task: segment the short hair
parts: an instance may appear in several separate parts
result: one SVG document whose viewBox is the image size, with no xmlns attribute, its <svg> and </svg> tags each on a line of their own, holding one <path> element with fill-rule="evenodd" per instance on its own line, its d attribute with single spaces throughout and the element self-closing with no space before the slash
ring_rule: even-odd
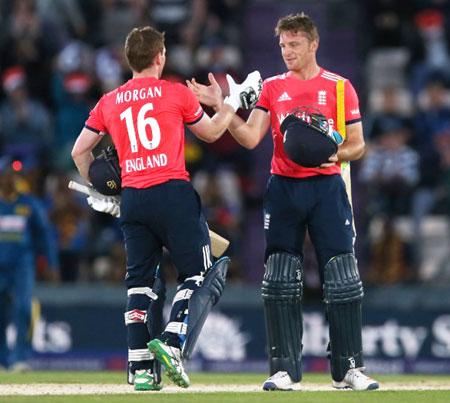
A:
<svg viewBox="0 0 450 403">
<path fill-rule="evenodd" d="M 275 28 L 275 35 L 278 36 L 283 32 L 295 32 L 293 33 L 302 32 L 307 36 L 310 41 L 319 40 L 319 36 L 318 29 L 316 25 L 310 17 L 303 12 L 295 14 L 290 14 L 286 16 L 279 19 Z"/>
<path fill-rule="evenodd" d="M 152 65 L 153 61 L 157 54 L 163 51 L 165 38 L 164 37 L 164 33 L 157 30 L 150 26 L 134 28 L 127 36 L 125 43 L 125 53 L 127 62 L 129 66 L 133 71 L 140 72 Z"/>
</svg>

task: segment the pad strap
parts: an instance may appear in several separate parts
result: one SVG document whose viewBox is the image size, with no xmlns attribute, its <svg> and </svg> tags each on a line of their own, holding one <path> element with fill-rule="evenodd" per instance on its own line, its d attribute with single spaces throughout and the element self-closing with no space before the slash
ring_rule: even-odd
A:
<svg viewBox="0 0 450 403">
<path fill-rule="evenodd" d="M 153 360 L 154 358 L 154 354 L 150 352 L 147 348 L 143 349 L 128 349 L 128 361 L 142 361 Z"/>
<path fill-rule="evenodd" d="M 146 295 L 150 298 L 157 301 L 158 297 L 153 291 L 150 287 L 134 287 L 127 290 L 127 296 L 129 296 L 137 294 L 142 294 Z"/>
<path fill-rule="evenodd" d="M 146 323 L 147 319 L 147 311 L 137 309 L 133 309 L 124 313 L 125 323 L 127 325 L 135 323 Z"/>
</svg>

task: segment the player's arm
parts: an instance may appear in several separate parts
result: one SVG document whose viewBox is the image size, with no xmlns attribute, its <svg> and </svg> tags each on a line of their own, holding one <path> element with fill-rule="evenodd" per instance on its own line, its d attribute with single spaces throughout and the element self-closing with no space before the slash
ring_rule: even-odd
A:
<svg viewBox="0 0 450 403">
<path fill-rule="evenodd" d="M 224 104 L 215 115 L 211 118 L 205 114 L 199 122 L 190 126 L 191 131 L 198 137 L 203 140 L 208 142 L 212 142 L 218 139 L 228 127 L 234 139 L 241 145 L 249 149 L 255 148 L 259 143 L 267 132 L 270 125 L 270 119 L 267 113 L 259 109 L 253 109 L 246 123 L 243 119 L 236 115 L 234 109 Z"/>
<path fill-rule="evenodd" d="M 238 116 L 234 116 L 229 127 L 230 132 L 235 140 L 241 145 L 246 148 L 251 149 L 255 148 L 261 141 L 269 129 L 270 123 L 270 119 L 269 114 L 261 109 L 253 109 L 249 117 L 246 122 Z"/>
<path fill-rule="evenodd" d="M 235 113 L 235 109 L 231 106 L 226 104 L 223 104 L 216 114 L 210 118 L 205 112 L 199 121 L 193 124 L 188 125 L 191 131 L 200 139 L 206 142 L 210 143 L 215 141 L 220 138 L 230 124 L 233 117 Z"/>
<path fill-rule="evenodd" d="M 223 101 L 220 87 L 212 74 L 209 74 L 210 87 L 197 83 L 195 79 L 186 82 L 188 86 L 193 92 L 199 101 L 211 106 L 217 111 L 212 118 L 204 114 L 201 120 L 189 126 L 196 136 L 205 141 L 212 142 L 218 139 L 230 125 L 238 108 L 250 109 L 258 99 L 261 91 L 262 80 L 259 71 L 254 71 L 247 76 L 243 83 L 237 84 L 231 76 L 227 75 L 227 80 L 229 87 L 229 95 Z"/>
<path fill-rule="evenodd" d="M 95 132 L 85 127 L 84 127 L 80 133 L 75 143 L 71 153 L 72 157 L 77 168 L 81 176 L 88 182 L 90 182 L 89 176 L 88 174 L 89 168 L 94 158 L 92 154 L 92 151 L 95 147 L 101 140 L 102 136 Z"/>
<path fill-rule="evenodd" d="M 254 148 L 262 139 L 267 132 L 270 125 L 270 119 L 268 113 L 260 109 L 254 109 L 246 122 L 237 115 L 233 117 L 228 127 L 235 140 L 241 145 L 250 149 Z M 208 77 L 210 82 L 209 86 L 197 82 L 194 78 L 186 82 L 188 86 L 193 92 L 199 101 L 203 104 L 212 107 L 216 112 L 221 110 L 224 102 L 221 89 L 213 74 L 209 73 Z M 260 81 L 257 92 L 257 97 L 255 103 L 260 93 Z M 253 79 L 258 78 L 254 71 L 247 78 L 254 74 Z M 230 89 L 233 87 L 230 84 Z"/>
<path fill-rule="evenodd" d="M 363 133 L 363 129 L 362 122 L 358 122 L 346 125 L 346 138 L 344 142 L 340 145 L 337 155 L 339 161 L 351 161 L 360 159 L 363 155 L 365 150 L 365 143 Z"/>
</svg>

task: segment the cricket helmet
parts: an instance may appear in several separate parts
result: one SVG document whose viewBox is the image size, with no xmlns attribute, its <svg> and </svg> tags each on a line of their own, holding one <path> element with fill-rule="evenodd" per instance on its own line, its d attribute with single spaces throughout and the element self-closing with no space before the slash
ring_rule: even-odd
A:
<svg viewBox="0 0 450 403">
<path fill-rule="evenodd" d="M 116 149 L 112 145 L 102 150 L 89 167 L 89 177 L 93 187 L 100 193 L 104 195 L 111 196 L 119 195 L 121 192 L 121 170 Z"/>
<path fill-rule="evenodd" d="M 283 144 L 286 155 L 295 163 L 304 167 L 318 167 L 323 163 L 327 162 L 331 155 L 335 154 L 338 149 L 337 143 L 332 138 L 329 134 L 329 128 L 327 120 L 324 115 L 317 111 L 306 108 L 297 108 L 291 112 L 287 116 L 282 122 L 280 126 L 281 133 L 283 134 Z"/>
</svg>

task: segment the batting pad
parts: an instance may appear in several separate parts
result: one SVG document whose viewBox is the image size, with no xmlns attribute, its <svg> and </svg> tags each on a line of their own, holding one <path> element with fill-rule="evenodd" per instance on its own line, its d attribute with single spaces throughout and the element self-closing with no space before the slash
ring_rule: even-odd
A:
<svg viewBox="0 0 450 403">
<path fill-rule="evenodd" d="M 270 368 L 270 374 L 272 375 L 279 371 L 287 371 L 293 382 L 299 382 L 302 376 L 301 359 L 303 326 L 302 319 L 301 303 L 303 288 L 303 276 L 301 263 L 299 257 L 283 252 L 270 255 L 266 263 L 266 268 L 262 286 L 262 296 L 264 304 L 264 312 L 266 323 L 266 330 Z"/>
</svg>

